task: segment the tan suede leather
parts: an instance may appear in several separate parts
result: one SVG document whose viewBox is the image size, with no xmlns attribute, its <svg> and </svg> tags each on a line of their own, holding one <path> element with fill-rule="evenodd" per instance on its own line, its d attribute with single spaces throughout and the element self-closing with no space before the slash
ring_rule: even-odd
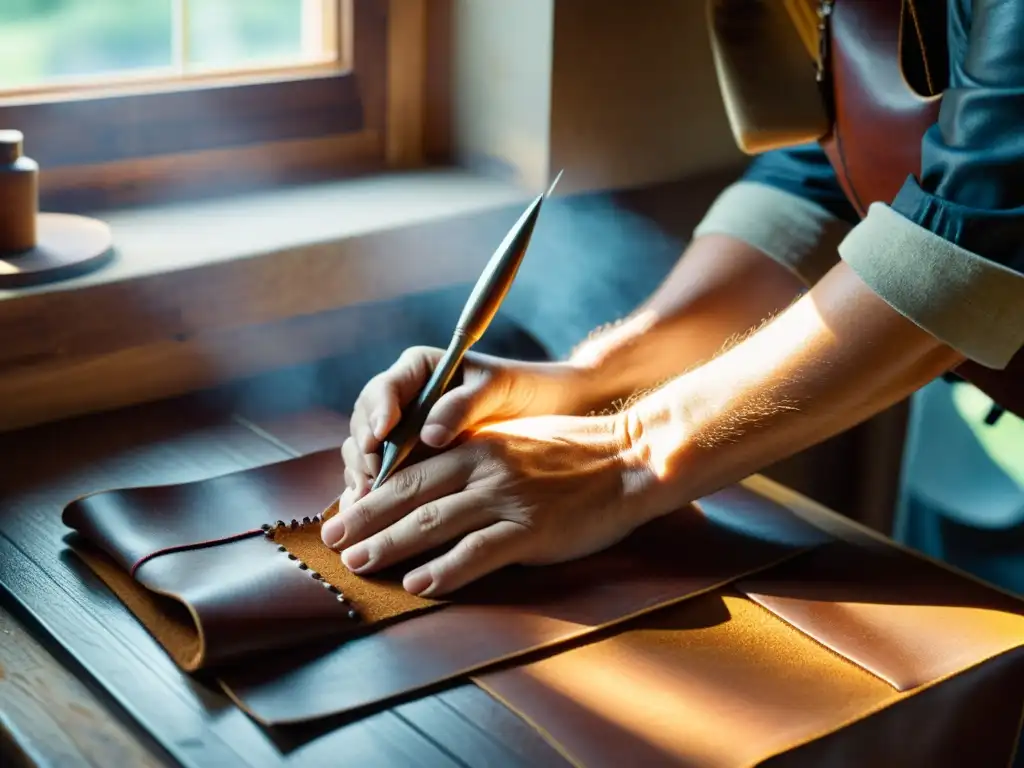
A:
<svg viewBox="0 0 1024 768">
<path fill-rule="evenodd" d="M 1006 766 L 1014 753 L 1024 699 L 1024 612 L 1020 601 L 901 549 L 859 527 L 834 518 L 796 495 L 755 479 L 763 494 L 748 496 L 743 489 L 729 489 L 707 503 L 737 515 L 771 504 L 771 498 L 842 537 L 724 588 L 636 620 L 611 637 L 528 664 L 479 675 L 476 682 L 530 722 L 573 764 L 596 768 L 630 765 L 714 768 L 761 765 L 825 768 L 876 766 Z"/>
</svg>

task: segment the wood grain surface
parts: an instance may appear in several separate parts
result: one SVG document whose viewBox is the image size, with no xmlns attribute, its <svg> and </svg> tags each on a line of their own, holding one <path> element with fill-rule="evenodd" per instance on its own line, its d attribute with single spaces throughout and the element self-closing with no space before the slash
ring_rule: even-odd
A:
<svg viewBox="0 0 1024 768">
<path fill-rule="evenodd" d="M 183 675 L 127 610 L 64 547 L 60 510 L 74 496 L 106 488 L 197 480 L 341 444 L 348 423 L 338 412 L 312 406 L 286 412 L 204 405 L 195 398 L 156 404 L 73 420 L 0 436 L 4 470 L 0 478 L 0 576 L 0 604 L 18 617 L 0 613 L 2 637 L 0 690 L 1 757 L 47 764 L 158 765 L 171 761 L 190 766 L 370 765 L 377 766 L 526 766 L 565 765 L 565 761 L 520 719 L 471 683 L 404 703 L 350 722 L 331 722 L 275 734 L 260 728 L 204 681 Z"/>
<path fill-rule="evenodd" d="M 167 765 L 171 762 L 142 731 L 112 715 L 106 702 L 73 673 L 62 665 L 13 615 L 0 608 L 0 754 L 0 765 L 30 765 L 41 762 L 58 765 L 98 765 L 100 756 L 111 765 L 137 766 L 143 768 Z"/>
</svg>

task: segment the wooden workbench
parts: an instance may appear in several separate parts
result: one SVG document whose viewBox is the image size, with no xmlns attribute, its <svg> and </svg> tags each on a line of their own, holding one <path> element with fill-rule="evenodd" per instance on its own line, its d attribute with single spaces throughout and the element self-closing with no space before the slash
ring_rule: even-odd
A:
<svg viewBox="0 0 1024 768">
<path fill-rule="evenodd" d="M 567 762 L 522 721 L 480 689 L 468 684 L 399 704 L 351 722 L 333 722 L 275 740 L 214 689 L 181 673 L 126 609 L 65 549 L 61 508 L 77 495 L 106 488 L 190 481 L 247 468 L 340 444 L 348 423 L 339 412 L 311 404 L 286 411 L 238 407 L 222 396 L 216 404 L 195 398 L 171 401 L 0 435 L 0 586 L 0 688 L 0 765 L 152 766 L 182 763 L 192 766 L 360 765 L 373 766 L 564 766 Z"/>
</svg>

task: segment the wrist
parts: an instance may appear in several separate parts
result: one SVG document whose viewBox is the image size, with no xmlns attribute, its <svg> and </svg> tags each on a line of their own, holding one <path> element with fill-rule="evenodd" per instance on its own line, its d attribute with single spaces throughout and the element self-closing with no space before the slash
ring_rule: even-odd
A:
<svg viewBox="0 0 1024 768">
<path fill-rule="evenodd" d="M 713 421 L 714 411 L 721 406 L 703 395 L 697 383 L 698 371 L 678 378 L 664 387 L 638 401 L 621 414 L 624 445 L 622 461 L 630 478 L 639 484 L 634 491 L 645 498 L 646 504 L 658 514 L 671 512 L 715 490 L 717 461 L 705 439 L 703 426 Z"/>
<path fill-rule="evenodd" d="M 608 403 L 601 400 L 602 394 L 600 373 L 591 368 L 578 365 L 571 361 L 528 363 L 523 370 L 527 375 L 527 380 L 516 385 L 529 387 L 533 392 L 532 402 L 528 412 L 521 415 L 582 415 L 590 413 Z"/>
<path fill-rule="evenodd" d="M 677 420 L 666 408 L 641 401 L 613 416 L 617 440 L 619 465 L 621 469 L 623 496 L 631 515 L 637 517 L 639 525 L 675 510 L 692 500 L 682 482 L 684 475 L 679 470 L 678 458 L 687 446 L 684 430 L 672 429 Z"/>
<path fill-rule="evenodd" d="M 639 347 L 644 347 L 649 340 L 649 333 L 654 322 L 653 316 L 643 313 L 599 327 L 574 349 L 567 362 L 575 371 L 581 391 L 586 397 L 586 405 L 589 410 L 605 407 L 614 401 L 627 396 L 638 388 L 644 386 L 643 366 L 638 363 L 642 358 Z"/>
</svg>

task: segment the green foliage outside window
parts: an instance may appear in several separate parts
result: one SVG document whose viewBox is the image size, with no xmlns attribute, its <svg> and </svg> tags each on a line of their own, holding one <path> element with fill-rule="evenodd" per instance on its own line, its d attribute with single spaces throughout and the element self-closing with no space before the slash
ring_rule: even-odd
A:
<svg viewBox="0 0 1024 768">
<path fill-rule="evenodd" d="M 172 67 L 175 63 L 174 0 L 0 0 L 0 89 L 44 84 L 60 77 L 99 77 Z M 302 0 L 187 0 L 189 53 L 188 64 L 192 67 L 242 67 L 276 61 L 295 60 L 302 56 Z"/>
</svg>

